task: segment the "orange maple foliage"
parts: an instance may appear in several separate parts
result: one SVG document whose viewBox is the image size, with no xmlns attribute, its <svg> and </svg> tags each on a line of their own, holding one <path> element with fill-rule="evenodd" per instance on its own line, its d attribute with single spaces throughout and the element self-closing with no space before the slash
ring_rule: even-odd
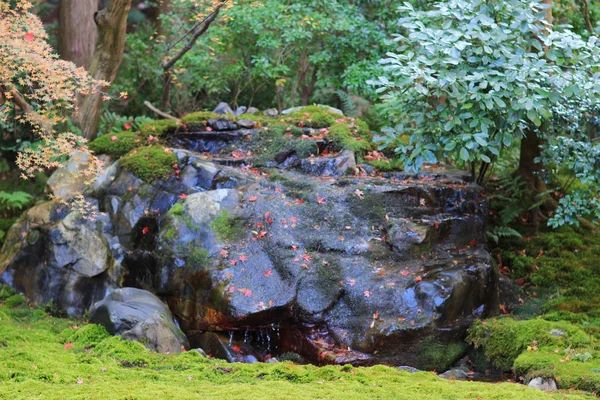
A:
<svg viewBox="0 0 600 400">
<path fill-rule="evenodd" d="M 69 114 L 75 111 L 75 102 L 78 95 L 94 91 L 105 83 L 93 80 L 83 68 L 77 68 L 73 63 L 60 60 L 52 48 L 47 42 L 48 36 L 39 18 L 28 11 L 32 6 L 27 0 L 17 0 L 13 6 L 6 2 L 0 2 L 0 91 L 0 119 L 6 121 L 9 117 L 11 109 L 4 103 L 13 101 L 21 110 L 23 115 L 17 115 L 16 120 L 21 123 L 28 123 L 38 136 L 42 145 L 25 149 L 18 156 L 17 163 L 25 177 L 32 177 L 36 172 L 60 166 L 61 160 L 78 150 L 85 149 L 85 139 L 68 132 L 56 132 L 54 128 L 58 123 L 65 122 Z M 80 172 L 79 180 L 91 181 L 101 169 L 101 163 L 92 157 L 86 169 Z"/>
</svg>

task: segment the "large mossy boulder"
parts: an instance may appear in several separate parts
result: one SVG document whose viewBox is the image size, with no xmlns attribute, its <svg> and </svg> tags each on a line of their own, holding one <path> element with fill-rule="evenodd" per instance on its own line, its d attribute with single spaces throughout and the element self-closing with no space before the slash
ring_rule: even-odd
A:
<svg viewBox="0 0 600 400">
<path fill-rule="evenodd" d="M 85 195 L 105 213 L 98 222 L 79 222 L 66 211 L 31 209 L 10 232 L 0 266 L 6 269 L 1 280 L 46 302 L 61 289 L 59 307 L 85 309 L 116 286 L 144 289 L 164 300 L 195 348 L 208 331 L 220 337 L 218 341 L 235 353 L 232 339 L 244 333 L 241 347 L 264 346 L 263 360 L 273 353 L 295 352 L 311 362 L 361 365 L 379 363 L 445 370 L 465 352 L 464 336 L 472 322 L 496 313 L 498 305 L 497 274 L 485 245 L 485 228 L 488 206 L 480 188 L 447 171 L 430 169 L 428 174 L 409 176 L 398 173 L 358 174 L 366 169 L 356 164 L 357 156 L 372 147 L 368 127 L 360 120 L 344 117 L 318 107 L 308 107 L 271 120 L 255 115 L 257 125 L 270 124 L 265 128 L 217 131 L 209 126 L 206 113 L 194 115 L 198 120 L 164 133 L 160 140 L 186 147 L 171 149 L 153 144 L 133 150 L 111 164 L 107 173 Z M 123 336 L 142 337 L 157 351 L 174 351 L 176 340 L 165 346 L 155 344 L 169 331 L 172 321 L 146 315 L 128 326 Z"/>
</svg>

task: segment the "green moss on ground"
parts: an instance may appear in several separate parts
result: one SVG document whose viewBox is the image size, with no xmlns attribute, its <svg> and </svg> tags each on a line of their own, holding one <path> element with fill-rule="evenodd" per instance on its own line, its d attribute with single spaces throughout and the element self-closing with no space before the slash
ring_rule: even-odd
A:
<svg viewBox="0 0 600 400">
<path fill-rule="evenodd" d="M 529 287 L 529 293 L 536 292 L 536 297 L 541 298 L 544 303 L 542 312 L 547 314 L 548 319 L 554 320 L 565 319 L 600 328 L 600 234 L 570 227 L 564 227 L 555 231 L 543 232 L 538 235 L 526 229 L 521 229 L 524 238 L 511 238 L 503 239 L 502 246 L 499 250 L 504 265 L 510 270 L 510 278 L 523 280 Z"/>
<path fill-rule="evenodd" d="M 128 153 L 134 149 L 143 146 L 148 140 L 133 132 L 122 132 L 120 133 L 104 135 L 89 143 L 89 148 L 97 154 L 107 154 L 114 157 L 120 157 Z"/>
<path fill-rule="evenodd" d="M 121 159 L 121 164 L 123 168 L 133 173 L 139 178 L 147 182 L 151 182 L 157 179 L 166 177 L 174 171 L 173 167 L 178 161 L 176 156 L 167 148 L 160 146 L 151 146 L 133 150 Z"/>
<path fill-rule="evenodd" d="M 143 137 L 147 137 L 151 135 L 156 137 L 162 135 L 170 130 L 175 130 L 178 126 L 177 121 L 170 119 L 166 119 L 162 120 L 158 120 L 150 122 L 144 123 L 140 128 L 140 133 Z"/>
<path fill-rule="evenodd" d="M 375 399 L 487 399 L 543 400 L 568 398 L 573 400 L 594 399 L 594 396 L 576 391 L 547 393 L 511 383 L 494 384 L 443 380 L 430 373 L 411 374 L 388 367 L 354 368 L 350 366 L 333 366 L 321 367 L 297 365 L 288 362 L 271 364 L 229 364 L 224 361 L 206 358 L 194 351 L 173 355 L 152 353 L 139 343 L 123 341 L 118 337 L 103 338 L 103 333 L 95 327 L 71 320 L 54 318 L 23 304 L 11 310 L 0 303 L 0 394 L 9 399 L 58 399 L 71 398 L 99 399 L 116 398 L 154 399 L 158 398 L 179 399 L 201 398 L 218 399 Z M 65 343 L 64 330 L 72 331 L 70 342 Z"/>
</svg>

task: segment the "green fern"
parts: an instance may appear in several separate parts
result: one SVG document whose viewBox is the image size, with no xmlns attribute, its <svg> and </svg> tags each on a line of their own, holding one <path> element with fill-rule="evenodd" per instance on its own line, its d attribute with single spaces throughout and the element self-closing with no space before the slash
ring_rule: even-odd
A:
<svg viewBox="0 0 600 400">
<path fill-rule="evenodd" d="M 522 237 L 522 235 L 516 230 L 506 226 L 497 226 L 491 231 L 486 232 L 487 237 L 493 240 L 498 245 L 500 238 L 515 237 Z"/>
<path fill-rule="evenodd" d="M 0 191 L 0 210 L 18 211 L 30 204 L 33 198 L 30 194 L 22 191 L 8 192 Z"/>
<path fill-rule="evenodd" d="M 138 131 L 143 124 L 154 120 L 145 116 L 132 117 L 128 116 L 122 116 L 110 111 L 105 111 L 100 120 L 99 132 L 106 134 L 119 133 L 125 131 Z M 128 127 L 124 126 L 127 124 L 131 125 Z"/>
<path fill-rule="evenodd" d="M 357 116 L 357 107 L 355 103 L 349 94 L 340 89 L 336 89 L 335 93 L 339 98 L 342 103 L 342 107 L 345 115 L 350 116 Z"/>
</svg>

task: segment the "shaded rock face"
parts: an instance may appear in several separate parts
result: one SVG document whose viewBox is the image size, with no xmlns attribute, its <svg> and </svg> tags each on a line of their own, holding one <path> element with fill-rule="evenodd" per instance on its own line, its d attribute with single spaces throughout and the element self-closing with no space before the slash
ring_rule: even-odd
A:
<svg viewBox="0 0 600 400">
<path fill-rule="evenodd" d="M 112 234 L 113 227 L 107 215 L 101 214 L 84 220 L 75 212 L 69 212 L 65 206 L 59 203 L 51 201 L 38 204 L 26 212 L 9 231 L 0 255 L 0 281 L 15 288 L 35 303 L 44 304 L 50 303 L 57 309 L 73 315 L 82 315 L 93 302 L 102 299 L 110 288 L 116 286 L 122 271 L 120 261 L 123 257 L 121 247 L 118 241 Z"/>
<path fill-rule="evenodd" d="M 310 362 L 364 365 L 380 363 L 446 371 L 464 352 L 462 340 L 470 323 L 494 313 L 498 305 L 497 275 L 484 244 L 487 201 L 478 187 L 469 185 L 460 176 L 440 171 L 414 176 L 399 174 L 359 176 L 352 152 L 301 160 L 294 153 L 272 168 L 256 170 L 241 161 L 224 165 L 219 159 L 188 150 L 174 149 L 178 162 L 171 177 L 148 184 L 115 164 L 89 195 L 98 203 L 103 216 L 93 227 L 56 212 L 31 211 L 11 230 L 0 260 L 1 279 L 42 302 L 58 292 L 42 288 L 41 278 L 29 279 L 48 262 L 56 273 L 45 278 L 44 285 L 61 288 L 71 300 L 59 303 L 66 309 L 85 310 L 116 286 L 136 287 L 153 293 L 165 301 L 194 348 L 199 347 L 232 360 L 266 360 L 284 353 L 296 353 Z M 206 152 L 218 152 L 224 142 L 240 140 L 253 132 L 237 131 L 174 134 L 171 143 Z M 153 343 L 168 332 L 168 324 L 147 317 L 126 328 L 130 335 Z M 76 279 L 86 291 L 76 302 L 74 284 L 59 284 Z M 25 240 L 34 224 L 41 236 Z M 84 259 L 77 250 L 83 247 L 95 256 Z M 85 233 L 85 240 L 69 232 Z M 62 239 L 53 240 L 53 228 Z"/>
<path fill-rule="evenodd" d="M 117 335 L 122 335 L 123 339 L 139 341 L 151 350 L 163 353 L 181 352 L 183 348 L 188 350 L 189 346 L 187 339 L 175 322 L 169 310 L 161 300 L 150 292 L 134 288 L 113 289 L 104 299 L 94 304 L 90 311 L 90 322 L 103 325 L 110 334 Z"/>
</svg>

